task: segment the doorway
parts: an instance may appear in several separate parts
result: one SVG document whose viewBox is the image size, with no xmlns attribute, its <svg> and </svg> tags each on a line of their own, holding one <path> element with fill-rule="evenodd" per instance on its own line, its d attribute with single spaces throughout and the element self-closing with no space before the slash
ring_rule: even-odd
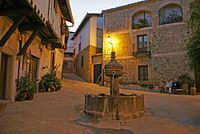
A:
<svg viewBox="0 0 200 134">
<path fill-rule="evenodd" d="M 0 78 L 0 99 L 6 99 L 6 86 L 7 82 L 6 84 L 7 79 L 7 75 L 8 63 L 8 58 L 9 56 L 5 54 L 2 53 L 1 56 L 1 63 Z"/>
<path fill-rule="evenodd" d="M 94 66 L 94 83 L 99 83 L 101 80 L 101 75 L 100 77 L 101 73 L 102 64 L 97 64 L 95 65 Z"/>
<path fill-rule="evenodd" d="M 30 72 L 31 76 L 30 77 L 36 89 L 37 85 L 37 83 L 36 85 L 37 81 L 37 78 L 38 74 L 37 76 L 38 72 L 38 63 L 39 59 L 37 57 L 31 56 L 31 64 L 29 70 L 31 73 Z"/>
</svg>

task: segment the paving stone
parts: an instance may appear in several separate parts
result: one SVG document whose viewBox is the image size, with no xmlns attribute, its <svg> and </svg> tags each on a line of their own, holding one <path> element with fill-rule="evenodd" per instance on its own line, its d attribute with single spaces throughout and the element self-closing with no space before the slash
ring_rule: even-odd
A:
<svg viewBox="0 0 200 134">
<path fill-rule="evenodd" d="M 9 103 L 6 108 L 4 114 L 0 116 L 0 134 L 39 134 L 103 134 L 101 133 L 110 134 L 149 134 L 196 134 L 200 134 L 200 96 L 178 95 L 172 95 L 149 92 L 124 89 L 120 91 L 127 94 L 136 93 L 145 95 L 145 108 L 146 112 L 144 116 L 140 118 L 128 120 L 123 120 L 119 121 L 96 119 L 84 114 L 83 112 L 84 104 L 84 94 L 89 93 L 95 94 L 102 93 L 109 93 L 109 87 L 101 87 L 95 84 L 77 81 L 75 75 L 73 80 L 63 78 L 63 87 L 59 92 L 37 93 L 34 100 L 28 101 Z"/>
</svg>

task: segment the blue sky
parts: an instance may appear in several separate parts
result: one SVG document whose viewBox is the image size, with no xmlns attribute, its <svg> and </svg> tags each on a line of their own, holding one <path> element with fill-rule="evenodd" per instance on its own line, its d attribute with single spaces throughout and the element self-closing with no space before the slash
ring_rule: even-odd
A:
<svg viewBox="0 0 200 134">
<path fill-rule="evenodd" d="M 75 31 L 81 22 L 84 17 L 87 13 L 101 13 L 102 10 L 108 9 L 112 8 L 129 4 L 140 1 L 143 1 L 141 0 L 70 0 L 70 4 L 73 16 L 75 22 L 74 27 L 70 28 L 69 27 L 70 31 Z"/>
</svg>

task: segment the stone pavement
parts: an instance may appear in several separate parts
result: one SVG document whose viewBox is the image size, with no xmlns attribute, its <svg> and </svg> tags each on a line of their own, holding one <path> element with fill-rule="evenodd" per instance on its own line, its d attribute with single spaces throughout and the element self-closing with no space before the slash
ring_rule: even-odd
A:
<svg viewBox="0 0 200 134">
<path fill-rule="evenodd" d="M 106 120 L 91 118 L 83 113 L 84 103 L 84 94 L 89 93 L 109 93 L 109 88 L 105 87 L 100 87 L 94 84 L 78 81 L 67 79 L 63 79 L 63 86 L 62 90 L 57 92 L 41 93 L 36 94 L 34 100 L 28 101 L 9 103 L 4 113 L 4 114 L 0 116 L 0 134 L 200 134 L 200 96 L 178 95 L 173 95 L 131 90 L 120 90 L 124 93 L 136 93 L 145 95 L 145 104 L 146 112 L 144 116 L 140 118 L 121 121 Z M 69 76 L 73 78 L 73 75 Z"/>
</svg>

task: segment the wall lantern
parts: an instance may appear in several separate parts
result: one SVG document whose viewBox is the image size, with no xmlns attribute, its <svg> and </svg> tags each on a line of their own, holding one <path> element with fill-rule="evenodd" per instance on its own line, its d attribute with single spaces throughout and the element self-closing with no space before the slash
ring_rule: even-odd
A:
<svg viewBox="0 0 200 134">
<path fill-rule="evenodd" d="M 109 44 L 111 44 L 112 48 L 112 51 L 115 51 L 113 49 L 113 45 L 112 40 L 110 36 L 109 35 L 106 39 Z"/>
<path fill-rule="evenodd" d="M 109 35 L 107 38 L 107 42 L 111 43 L 111 37 Z"/>
</svg>

